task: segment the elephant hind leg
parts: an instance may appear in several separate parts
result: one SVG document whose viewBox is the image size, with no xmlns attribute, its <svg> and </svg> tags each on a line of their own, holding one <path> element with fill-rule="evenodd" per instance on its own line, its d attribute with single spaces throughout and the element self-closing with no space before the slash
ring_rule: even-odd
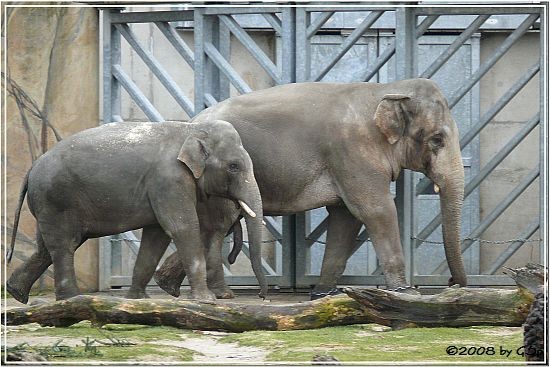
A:
<svg viewBox="0 0 550 367">
<path fill-rule="evenodd" d="M 23 264 L 13 271 L 10 277 L 6 283 L 6 290 L 18 301 L 27 304 L 29 295 L 32 286 L 35 282 L 46 270 L 52 263 L 51 257 L 45 246 L 41 233 L 37 230 L 36 238 L 37 242 L 37 251 L 27 260 Z"/>
<path fill-rule="evenodd" d="M 80 231 L 71 219 L 69 213 L 55 217 L 50 217 L 47 222 L 43 222 L 39 221 L 39 227 L 45 246 L 50 254 L 54 267 L 54 277 L 56 300 L 66 299 L 81 294 L 77 285 L 74 263 L 74 254 L 77 249 L 85 240 Z"/>
<path fill-rule="evenodd" d="M 131 286 L 127 294 L 126 298 L 149 298 L 145 290 L 147 284 L 151 279 L 158 263 L 166 250 L 171 240 L 170 238 L 159 225 L 143 227 L 143 230 L 140 247 L 134 267 Z"/>
<path fill-rule="evenodd" d="M 361 227 L 362 223 L 354 217 L 346 207 L 340 206 L 326 207 L 329 214 L 328 218 L 327 241 L 325 248 L 319 281 L 312 291 L 315 293 L 326 293 L 336 288 L 337 282 L 344 271 L 348 260 L 359 247 L 355 240 Z"/>
</svg>

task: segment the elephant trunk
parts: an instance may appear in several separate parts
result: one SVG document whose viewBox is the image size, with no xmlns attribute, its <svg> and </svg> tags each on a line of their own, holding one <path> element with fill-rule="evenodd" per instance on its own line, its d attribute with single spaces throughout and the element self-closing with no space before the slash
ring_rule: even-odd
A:
<svg viewBox="0 0 550 367">
<path fill-rule="evenodd" d="M 268 288 L 266 277 L 262 270 L 261 256 L 263 225 L 263 214 L 262 203 L 260 193 L 254 179 L 249 179 L 250 184 L 256 187 L 247 190 L 247 198 L 239 199 L 238 202 L 245 212 L 245 219 L 247 227 L 250 257 L 252 268 L 260 286 L 260 290 L 259 297 L 264 298 L 266 297 Z"/>
<path fill-rule="evenodd" d="M 464 196 L 464 172 L 461 159 L 456 159 L 452 166 L 451 171 L 443 182 L 439 183 L 440 189 L 440 198 L 442 218 L 442 225 L 444 246 L 447 261 L 451 274 L 451 278 L 448 285 L 458 284 L 461 286 L 466 286 L 467 282 L 461 250 L 460 230 L 461 212 Z"/>
</svg>

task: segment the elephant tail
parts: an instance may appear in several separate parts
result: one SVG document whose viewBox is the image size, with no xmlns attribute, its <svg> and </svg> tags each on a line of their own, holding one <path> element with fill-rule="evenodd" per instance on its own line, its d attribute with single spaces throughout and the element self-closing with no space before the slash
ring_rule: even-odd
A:
<svg viewBox="0 0 550 367">
<path fill-rule="evenodd" d="M 240 222 L 240 217 L 234 224 L 232 228 L 233 234 L 233 247 L 228 257 L 228 261 L 230 264 L 234 264 L 238 255 L 241 252 L 243 244 L 243 239 L 242 226 Z"/>
<path fill-rule="evenodd" d="M 22 207 L 23 203 L 28 187 L 28 181 L 29 175 L 31 170 L 29 170 L 26 175 L 23 182 L 20 193 L 18 204 L 16 209 L 12 233 L 10 248 L 7 253 L 6 257 L 8 264 L 11 260 L 14 252 L 16 235 Z"/>
</svg>

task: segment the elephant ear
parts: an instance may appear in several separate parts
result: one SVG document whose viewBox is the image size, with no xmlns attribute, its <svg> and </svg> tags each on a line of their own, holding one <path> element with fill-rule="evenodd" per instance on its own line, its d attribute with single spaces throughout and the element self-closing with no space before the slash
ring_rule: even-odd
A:
<svg viewBox="0 0 550 367">
<path fill-rule="evenodd" d="M 401 94 L 386 94 L 378 105 L 374 117 L 375 123 L 382 133 L 387 139 L 390 144 L 395 144 L 404 134 L 408 118 L 408 114 L 403 107 L 403 102 L 411 99 L 409 96 Z"/>
<path fill-rule="evenodd" d="M 202 138 L 195 135 L 192 135 L 187 138 L 182 146 L 178 155 L 177 159 L 182 162 L 190 169 L 194 176 L 197 180 L 201 176 L 205 168 L 207 159 L 209 154 L 206 148 L 206 144 Z"/>
</svg>

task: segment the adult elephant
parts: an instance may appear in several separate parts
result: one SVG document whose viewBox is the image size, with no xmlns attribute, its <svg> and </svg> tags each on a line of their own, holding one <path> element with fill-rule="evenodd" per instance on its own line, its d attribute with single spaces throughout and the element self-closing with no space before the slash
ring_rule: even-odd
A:
<svg viewBox="0 0 550 367">
<path fill-rule="evenodd" d="M 140 268 L 157 254 L 163 254 L 172 238 L 175 243 L 181 260 L 180 264 L 189 276 L 192 298 L 214 301 L 215 295 L 207 286 L 206 264 L 199 228 L 198 202 L 204 202 L 208 196 L 223 197 L 218 201 L 235 213 L 227 222 L 226 233 L 240 212 L 236 203 L 245 210 L 251 245 L 251 262 L 264 296 L 268 288 L 261 269 L 262 204 L 250 157 L 243 147 L 239 135 L 230 123 L 218 120 L 204 120 L 195 124 L 181 123 L 114 123 L 83 131 L 63 140 L 35 161 L 25 179 L 16 213 L 10 255 L 13 251 L 21 205 L 27 192 L 30 211 L 38 222 L 37 242 L 39 251 L 13 272 L 6 285 L 7 291 L 20 301 L 26 303 L 31 286 L 53 261 L 56 299 L 65 299 L 79 294 L 74 271 L 74 251 L 87 239 L 143 228 L 142 241 L 135 267 Z M 153 276 L 154 266 L 149 274 L 143 274 L 146 281 Z M 135 276 L 134 281 L 139 285 L 142 279 Z"/>
<path fill-rule="evenodd" d="M 334 289 L 345 268 L 347 260 L 355 250 L 355 239 L 362 224 L 366 225 L 385 276 L 387 287 L 407 290 L 404 268 L 404 258 L 400 240 L 396 209 L 390 190 L 390 181 L 395 181 L 403 168 L 424 173 L 437 185 L 440 191 L 445 252 L 451 275 L 448 285 L 457 284 L 466 287 L 467 281 L 460 249 L 460 220 L 464 186 L 464 174 L 459 143 L 459 133 L 443 94 L 434 82 L 426 79 L 411 79 L 388 84 L 366 83 L 337 84 L 327 83 L 304 83 L 283 85 L 228 99 L 203 111 L 191 121 L 196 122 L 213 119 L 226 119 L 235 127 L 252 159 L 266 215 L 286 215 L 326 206 L 328 211 L 328 225 L 327 242 L 319 281 L 313 291 L 323 295 Z M 164 290 L 176 295 L 183 275 L 175 259 L 170 257 L 154 276 Z M 212 263 L 208 268 L 219 269 L 222 265 Z"/>
</svg>

